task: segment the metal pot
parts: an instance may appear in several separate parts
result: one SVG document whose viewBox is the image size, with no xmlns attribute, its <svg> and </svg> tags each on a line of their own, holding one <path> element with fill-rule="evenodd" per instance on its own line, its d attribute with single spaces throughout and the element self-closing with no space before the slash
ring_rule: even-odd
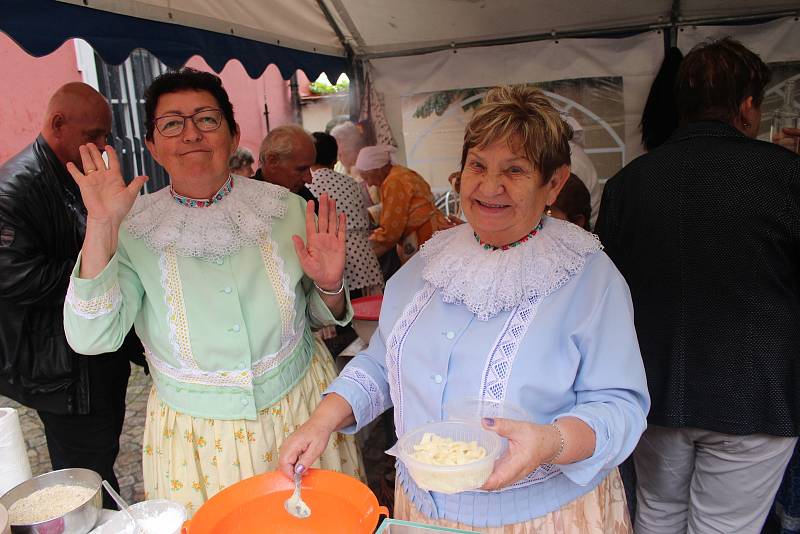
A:
<svg viewBox="0 0 800 534">
<path fill-rule="evenodd" d="M 95 526 L 102 508 L 102 479 L 98 474 L 91 470 L 79 468 L 70 468 L 51 472 L 35 477 L 16 486 L 0 497 L 0 505 L 8 508 L 15 502 L 32 494 L 38 490 L 58 485 L 79 486 L 96 490 L 91 498 L 79 506 L 57 517 L 33 524 L 21 525 L 12 525 L 10 530 L 11 534 L 85 534 Z"/>
</svg>

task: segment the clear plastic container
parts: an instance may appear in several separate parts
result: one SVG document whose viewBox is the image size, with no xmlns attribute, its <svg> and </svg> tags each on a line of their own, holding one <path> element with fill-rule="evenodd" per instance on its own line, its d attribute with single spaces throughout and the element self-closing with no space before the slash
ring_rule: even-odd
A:
<svg viewBox="0 0 800 534">
<path fill-rule="evenodd" d="M 503 450 L 502 441 L 498 435 L 483 428 L 478 424 L 464 421 L 442 421 L 421 426 L 405 433 L 398 441 L 396 445 L 386 452 L 397 457 L 407 468 L 411 476 L 419 487 L 426 490 L 450 494 L 477 489 L 483 485 L 492 472 L 495 462 Z M 444 438 L 467 442 L 475 441 L 486 450 L 486 456 L 478 460 L 465 464 L 452 466 L 431 464 L 419 461 L 413 457 L 414 446 L 420 443 L 425 433 L 432 433 Z"/>
<path fill-rule="evenodd" d="M 450 528 L 425 524 L 386 518 L 381 525 L 375 534 L 431 534 L 444 532 L 462 534 L 475 534 L 474 531 Z"/>
<path fill-rule="evenodd" d="M 534 422 L 531 417 L 522 407 L 509 403 L 504 403 L 472 397 L 455 399 L 446 403 L 444 407 L 444 411 L 448 420 L 458 420 L 480 424 L 482 418 L 503 418 L 517 421 Z"/>
<path fill-rule="evenodd" d="M 780 145 L 796 153 L 798 152 L 798 138 L 783 133 L 783 128 L 797 128 L 800 124 L 800 110 L 796 107 L 794 102 L 795 96 L 795 79 L 785 81 L 783 89 L 783 94 L 784 100 L 782 106 L 775 111 L 772 120 L 770 136 L 772 142 Z"/>
</svg>

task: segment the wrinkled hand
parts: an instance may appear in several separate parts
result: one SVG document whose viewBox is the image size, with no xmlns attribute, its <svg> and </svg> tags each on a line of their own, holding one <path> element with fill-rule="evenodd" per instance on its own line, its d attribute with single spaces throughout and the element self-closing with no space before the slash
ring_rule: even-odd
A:
<svg viewBox="0 0 800 534">
<path fill-rule="evenodd" d="M 550 425 L 542 425 L 508 419 L 496 418 L 491 426 L 487 424 L 488 419 L 483 421 L 484 428 L 494 431 L 499 435 L 508 439 L 508 449 L 504 455 L 496 461 L 492 473 L 481 489 L 488 490 L 495 490 L 505 487 L 522 479 L 556 454 L 560 442 L 560 438 L 556 430 Z"/>
<path fill-rule="evenodd" d="M 306 244 L 300 236 L 294 235 L 292 239 L 302 268 L 306 275 L 316 283 L 322 289 L 333 291 L 337 291 L 342 283 L 345 261 L 346 219 L 345 213 L 337 214 L 335 201 L 326 194 L 322 194 L 319 200 L 319 215 L 316 221 L 313 206 L 313 202 L 309 201 L 306 207 Z"/>
<path fill-rule="evenodd" d="M 130 183 L 126 185 L 122 176 L 118 158 L 114 149 L 110 146 L 105 147 L 109 162 L 107 167 L 99 150 L 96 145 L 90 143 L 79 147 L 84 172 L 80 171 L 76 165 L 71 162 L 67 163 L 67 169 L 79 187 L 84 204 L 90 218 L 109 222 L 117 229 L 131 208 L 140 190 L 148 178 L 144 176 L 137 176 Z"/>
<path fill-rule="evenodd" d="M 315 463 L 328 445 L 333 430 L 319 424 L 312 417 L 284 441 L 279 452 L 278 469 L 291 480 L 296 467 L 300 473 Z"/>
</svg>

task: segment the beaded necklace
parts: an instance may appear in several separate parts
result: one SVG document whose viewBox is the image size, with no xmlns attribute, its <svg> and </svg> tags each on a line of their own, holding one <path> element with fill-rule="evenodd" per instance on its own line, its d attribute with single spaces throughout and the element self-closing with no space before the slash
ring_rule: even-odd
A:
<svg viewBox="0 0 800 534">
<path fill-rule="evenodd" d="M 542 223 L 541 220 L 534 229 L 522 238 L 509 244 L 503 245 L 498 247 L 481 241 L 477 233 L 473 232 L 474 237 L 481 247 L 487 250 L 507 250 L 519 246 L 535 236 L 542 228 Z"/>
<path fill-rule="evenodd" d="M 197 207 L 199 208 L 208 207 L 221 200 L 233 190 L 234 183 L 231 175 L 225 183 L 215 195 L 209 199 L 196 199 L 177 194 L 170 185 L 170 191 L 173 198 L 177 203 L 192 208 Z"/>
</svg>

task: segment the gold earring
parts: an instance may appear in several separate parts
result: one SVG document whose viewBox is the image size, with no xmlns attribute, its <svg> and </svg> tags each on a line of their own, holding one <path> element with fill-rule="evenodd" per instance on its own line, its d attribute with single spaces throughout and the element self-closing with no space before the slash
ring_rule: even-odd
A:
<svg viewBox="0 0 800 534">
<path fill-rule="evenodd" d="M 546 206 L 545 213 L 546 216 L 551 217 L 552 215 L 552 211 L 550 206 Z"/>
</svg>

